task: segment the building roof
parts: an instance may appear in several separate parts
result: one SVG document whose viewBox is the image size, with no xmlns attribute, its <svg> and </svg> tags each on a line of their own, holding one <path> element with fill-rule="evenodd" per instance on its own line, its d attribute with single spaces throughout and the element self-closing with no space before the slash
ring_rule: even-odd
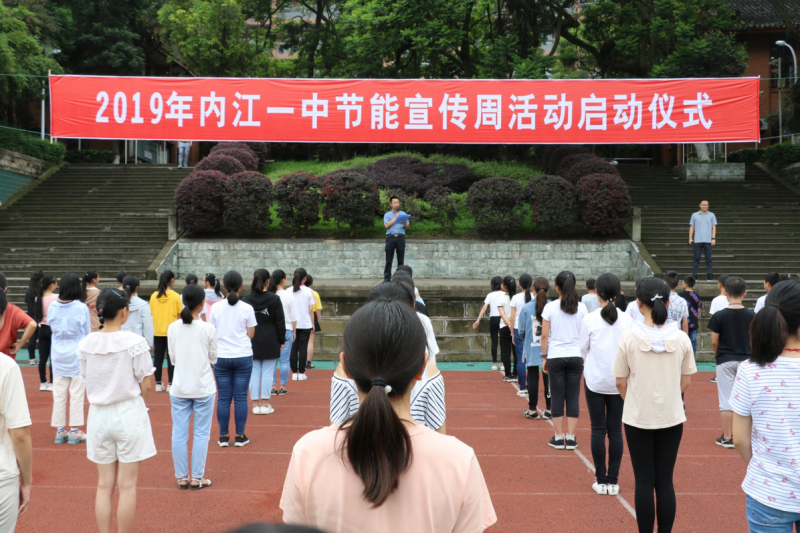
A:
<svg viewBox="0 0 800 533">
<path fill-rule="evenodd" d="M 767 0 L 726 0 L 740 20 L 743 29 L 784 29 L 786 26 L 777 9 Z M 787 12 L 790 19 L 794 24 L 800 24 L 800 0 L 781 0 L 786 7 Z"/>
</svg>

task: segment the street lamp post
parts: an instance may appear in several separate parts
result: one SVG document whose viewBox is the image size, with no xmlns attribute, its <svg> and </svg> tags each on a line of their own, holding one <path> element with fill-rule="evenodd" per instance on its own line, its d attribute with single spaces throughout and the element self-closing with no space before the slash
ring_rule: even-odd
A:
<svg viewBox="0 0 800 533">
<path fill-rule="evenodd" d="M 785 41 L 783 40 L 779 40 L 774 43 L 778 46 L 785 47 L 789 49 L 792 55 L 793 59 L 793 64 L 794 70 L 793 75 L 794 81 L 794 85 L 796 85 L 798 76 L 797 69 L 797 57 L 794 48 Z M 779 81 L 779 109 L 780 107 L 780 97 L 781 93 L 780 80 Z M 780 134 L 780 140 L 782 143 L 782 125 L 781 123 Z M 780 71 L 780 59 L 779 61 L 779 73 Z M 780 116 L 780 108 L 779 110 L 779 118 Z M 779 76 L 780 79 L 780 73 Z"/>
</svg>

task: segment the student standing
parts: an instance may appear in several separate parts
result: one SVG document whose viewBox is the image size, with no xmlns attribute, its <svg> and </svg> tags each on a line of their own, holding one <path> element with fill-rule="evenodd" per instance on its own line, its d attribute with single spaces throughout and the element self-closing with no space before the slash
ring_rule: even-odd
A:
<svg viewBox="0 0 800 533">
<path fill-rule="evenodd" d="M 29 317 L 34 318 L 34 310 L 36 298 L 42 294 L 43 288 L 41 283 L 45 273 L 41 270 L 37 270 L 31 273 L 29 282 L 29 286 L 25 294 L 25 301 L 27 308 L 27 313 Z M 36 357 L 36 349 L 39 336 L 39 330 L 38 327 L 27 343 L 27 348 L 29 356 L 29 364 L 32 366 L 38 364 Z"/>
<path fill-rule="evenodd" d="M 730 277 L 726 282 L 725 288 L 729 304 L 728 308 L 715 313 L 709 322 L 708 327 L 711 332 L 712 348 L 716 357 L 716 374 L 720 413 L 723 433 L 716 441 L 717 445 L 730 449 L 734 448 L 732 433 L 733 415 L 729 400 L 738 369 L 741 363 L 751 356 L 750 325 L 755 316 L 753 311 L 744 307 L 743 300 L 747 293 L 746 281 L 738 277 Z"/>
<path fill-rule="evenodd" d="M 298 315 L 293 296 L 285 289 L 287 281 L 286 275 L 284 271 L 278 269 L 273 271 L 269 284 L 268 290 L 276 294 L 280 298 L 283 309 L 285 322 L 285 339 L 280 354 L 280 390 L 272 389 L 271 395 L 284 395 L 288 394 L 287 388 L 290 372 L 290 360 L 293 343 L 297 326 Z"/>
<path fill-rule="evenodd" d="M 371 301 L 355 312 L 344 328 L 341 362 L 346 373 L 357 384 L 361 405 L 355 416 L 343 424 L 316 430 L 301 438 L 294 447 L 280 503 L 285 523 L 318 527 L 331 533 L 363 530 L 365 523 L 372 529 L 386 533 L 417 531 L 459 531 L 482 532 L 497 520 L 475 452 L 453 437 L 441 435 L 415 421 L 411 415 L 410 399 L 413 381 L 426 372 L 425 357 L 426 338 L 422 325 L 413 309 L 401 301 Z"/>
<path fill-rule="evenodd" d="M 221 286 L 220 282 L 213 273 L 206 273 L 203 280 L 204 288 L 204 292 L 206 296 L 203 313 L 201 313 L 201 317 L 204 321 L 208 321 L 212 306 L 224 300 L 224 297 L 221 291 Z"/>
<path fill-rule="evenodd" d="M 539 368 L 542 364 L 541 333 L 542 313 L 547 302 L 547 295 L 550 289 L 549 282 L 545 277 L 537 277 L 532 286 L 537 297 L 525 305 L 520 313 L 519 322 L 519 331 L 521 340 L 523 344 L 523 355 L 527 368 L 528 408 L 523 415 L 527 418 L 536 420 L 540 419 L 547 420 L 551 419 L 551 399 L 548 373 L 542 373 L 542 377 L 546 407 L 540 417 L 538 410 Z"/>
<path fill-rule="evenodd" d="M 5 291 L 0 291 L 0 351 L 14 358 L 22 346 L 35 334 L 37 327 L 36 321 L 16 305 L 8 303 L 7 296 Z M 17 336 L 20 329 L 25 330 L 22 336 L 19 340 Z"/>
<path fill-rule="evenodd" d="M 781 276 L 776 272 L 772 272 L 766 275 L 763 285 L 766 293 L 758 298 L 754 308 L 754 312 L 757 313 L 764 308 L 767 296 L 772 287 L 781 281 Z"/>
<path fill-rule="evenodd" d="M 514 324 L 514 346 L 516 361 L 517 363 L 515 368 L 517 373 L 519 389 L 517 396 L 527 396 L 526 368 L 522 338 L 520 336 L 519 316 L 523 307 L 532 300 L 530 289 L 533 282 L 532 277 L 527 274 L 522 274 L 519 279 L 519 286 L 523 291 L 516 294 L 511 298 L 511 320 Z"/>
<path fill-rule="evenodd" d="M 689 331 L 688 322 L 689 314 L 688 305 L 684 299 L 679 297 L 675 290 L 677 288 L 679 281 L 678 273 L 674 271 L 669 271 L 664 274 L 664 280 L 670 289 L 670 302 L 667 308 L 668 312 L 668 322 L 676 322 L 681 330 L 688 335 Z"/>
<path fill-rule="evenodd" d="M 726 275 L 722 275 L 717 280 L 719 292 L 720 294 L 712 300 L 709 310 L 709 316 L 713 316 L 717 312 L 728 307 L 729 303 L 725 289 L 725 284 L 730 276 Z"/>
<path fill-rule="evenodd" d="M 514 375 L 515 369 L 511 365 L 511 358 L 513 346 L 511 314 L 511 309 L 510 298 L 516 294 L 516 283 L 513 277 L 507 275 L 503 280 L 501 287 L 502 293 L 497 300 L 498 311 L 500 316 L 499 339 L 501 354 L 501 360 L 505 369 L 503 382 L 509 382 L 517 381 Z M 516 355 L 514 355 L 515 365 L 517 364 Z"/>
<path fill-rule="evenodd" d="M 321 311 L 322 307 L 319 295 L 315 290 L 311 288 L 313 284 L 313 277 L 309 274 L 306 281 L 305 286 L 312 290 L 315 301 L 314 305 L 312 306 L 313 318 L 313 327 L 310 334 L 308 346 L 307 361 L 306 368 L 314 369 L 315 368 L 312 362 L 314 349 L 315 333 L 321 331 L 320 323 Z"/>
<path fill-rule="evenodd" d="M 116 280 L 118 281 L 120 290 L 124 291 L 124 279 L 129 275 L 124 271 L 119 271 L 116 275 Z"/>
<path fill-rule="evenodd" d="M 183 291 L 182 297 L 184 308 L 181 312 L 181 318 L 168 327 L 168 341 L 175 367 L 174 381 L 170 391 L 171 410 L 173 423 L 172 434 L 172 454 L 178 488 L 197 490 L 204 489 L 213 483 L 204 476 L 215 400 L 217 390 L 212 367 L 217 361 L 217 328 L 199 318 L 206 301 L 206 293 L 195 285 Z M 191 469 L 190 473 L 187 446 L 192 415 L 194 415 Z"/>
<path fill-rule="evenodd" d="M 292 380 L 307 380 L 305 373 L 307 360 L 308 341 L 314 326 L 313 319 L 313 306 L 315 302 L 312 291 L 304 285 L 308 274 L 304 268 L 297 268 L 294 273 L 292 284 L 292 294 L 297 311 L 297 327 L 291 353 L 290 360 L 292 375 Z"/>
<path fill-rule="evenodd" d="M 688 276 L 684 279 L 683 286 L 684 290 L 678 294 L 687 302 L 689 312 L 688 327 L 689 329 L 688 334 L 692 343 L 693 351 L 696 358 L 697 342 L 697 336 L 699 329 L 699 317 L 702 311 L 703 302 L 699 295 L 692 290 L 697 280 L 692 276 Z"/>
<path fill-rule="evenodd" d="M 174 376 L 174 366 L 170 359 L 168 349 L 168 326 L 177 320 L 182 309 L 181 297 L 172 288 L 175 282 L 175 274 L 169 270 L 165 270 L 159 277 L 158 289 L 150 297 L 150 306 L 154 327 L 154 361 L 155 371 L 154 375 L 156 383 L 155 392 L 168 392 Z M 162 373 L 165 356 L 168 364 L 168 384 L 166 389 L 162 382 Z"/>
<path fill-rule="evenodd" d="M 260 415 L 273 414 L 274 410 L 269 403 L 275 375 L 276 365 L 279 360 L 282 346 L 286 335 L 283 308 L 280 297 L 267 290 L 270 277 L 269 272 L 265 269 L 259 269 L 254 274 L 250 292 L 242 301 L 253 307 L 257 323 L 254 335 L 251 342 L 253 354 L 253 369 L 249 386 L 251 399 L 254 403 L 252 410 L 253 414 Z"/>
<path fill-rule="evenodd" d="M 548 443 L 552 448 L 573 450 L 578 446 L 575 434 L 579 416 L 579 403 L 581 379 L 583 372 L 583 360 L 580 350 L 580 337 L 581 321 L 587 313 L 585 305 L 579 302 L 574 274 L 568 271 L 562 271 L 556 278 L 556 287 L 560 298 L 547 304 L 542 313 L 542 327 L 541 344 L 543 363 L 543 371 L 549 373 L 552 402 L 552 417 L 555 434 Z M 565 436 L 563 424 L 566 402 L 567 431 Z"/>
<path fill-rule="evenodd" d="M 47 316 L 50 305 L 59 298 L 54 292 L 56 285 L 56 280 L 54 276 L 48 274 L 43 276 L 41 281 L 42 289 L 41 296 L 36 297 L 34 305 L 34 318 L 39 324 L 38 328 L 39 348 L 40 356 L 39 363 L 40 391 L 53 391 L 53 380 L 52 365 L 50 368 L 50 378 L 48 383 L 47 376 L 47 363 L 51 355 L 52 341 L 52 331 L 48 322 Z"/>
<path fill-rule="evenodd" d="M 48 307 L 48 321 L 52 332 L 51 365 L 54 376 L 53 387 L 53 411 L 50 426 L 57 428 L 55 443 L 77 444 L 86 442 L 86 434 L 78 429 L 84 422 L 85 383 L 81 376 L 80 361 L 78 357 L 78 343 L 91 333 L 91 320 L 89 308 L 80 300 L 82 289 L 78 276 L 72 273 L 67 273 L 60 279 L 58 299 Z M 69 414 L 70 431 L 66 432 L 67 418 L 67 403 L 69 397 Z"/>
<path fill-rule="evenodd" d="M 746 513 L 751 532 L 758 533 L 765 532 L 790 533 L 800 526 L 800 514 L 796 498 L 800 491 L 800 465 L 797 461 L 797 407 L 800 403 L 800 388 L 786 385 L 800 383 L 800 282 L 792 280 L 775 284 L 768 294 L 764 308 L 752 319 L 752 353 L 750 359 L 740 364 L 730 397 L 730 404 L 733 411 L 733 438 L 736 449 L 748 465 L 741 487 L 747 496 Z"/>
<path fill-rule="evenodd" d="M 477 329 L 488 307 L 489 310 L 492 365 L 491 370 L 496 372 L 497 368 L 497 352 L 501 319 L 498 309 L 497 301 L 504 293 L 501 288 L 503 278 L 495 275 L 490 282 L 492 291 L 486 297 L 482 308 L 477 319 L 473 325 L 473 329 Z M 505 371 L 505 366 L 501 363 L 500 371 Z"/>
<path fill-rule="evenodd" d="M 597 298 L 596 279 L 592 278 L 586 279 L 586 284 L 587 294 L 582 296 L 581 301 L 587 308 L 587 313 L 591 313 L 602 306 Z"/>
<path fill-rule="evenodd" d="M 83 276 L 81 280 L 81 301 L 86 304 L 89 309 L 91 321 L 91 332 L 99 331 L 99 320 L 96 308 L 96 302 L 99 295 L 100 291 L 96 286 L 99 281 L 99 275 L 97 271 L 93 270 L 88 270 Z"/>
<path fill-rule="evenodd" d="M 384 214 L 383 221 L 386 232 L 385 257 L 384 281 L 389 281 L 392 273 L 392 267 L 395 252 L 397 253 L 398 265 L 399 266 L 404 264 L 405 241 L 405 233 L 409 226 L 409 221 L 402 222 L 398 222 L 399 215 L 404 214 L 400 210 L 400 199 L 393 195 L 390 199 L 391 210 Z"/>
<path fill-rule="evenodd" d="M 639 308 L 645 318 L 645 323 L 634 322 L 632 329 L 624 333 L 620 339 L 613 369 L 617 387 L 624 401 L 622 418 L 635 479 L 635 506 L 639 533 L 652 533 L 657 519 L 659 533 L 670 533 L 674 522 L 676 507 L 673 472 L 686 418 L 681 395 L 687 389 L 696 370 L 691 344 L 687 335 L 679 330 L 676 323 L 667 323 L 667 306 L 669 302 L 669 288 L 661 279 L 648 278 L 640 284 L 636 294 Z M 653 498 L 654 490 L 656 497 L 655 505 Z"/>
<path fill-rule="evenodd" d="M 693 277 L 698 278 L 699 265 L 701 253 L 705 255 L 706 268 L 708 281 L 713 281 L 713 271 L 712 248 L 716 243 L 717 220 L 714 214 L 709 211 L 709 202 L 703 199 L 700 203 L 700 210 L 692 214 L 690 221 L 689 238 L 689 244 L 693 246 Z"/>
<path fill-rule="evenodd" d="M 634 300 L 626 304 L 625 312 L 631 316 L 636 322 L 644 323 L 644 316 L 641 312 L 639 308 L 638 302 L 635 297 Z M 638 288 L 642 282 L 648 278 L 641 278 L 635 282 L 635 291 L 638 291 Z"/>
<path fill-rule="evenodd" d="M 122 326 L 122 330 L 132 332 L 144 338 L 152 350 L 154 344 L 154 327 L 152 315 L 149 303 L 138 296 L 139 284 L 139 279 L 134 276 L 126 276 L 123 280 L 123 290 L 127 293 L 129 300 L 129 315 L 127 320 Z"/>
<path fill-rule="evenodd" d="M 192 142 L 193 141 L 183 140 L 179 141 L 178 148 L 178 168 L 188 167 L 189 158 Z"/>
<path fill-rule="evenodd" d="M 247 393 L 253 368 L 253 349 L 251 340 L 254 336 L 257 323 L 253 307 L 239 299 L 243 281 L 241 275 L 235 271 L 228 271 L 223 278 L 223 285 L 227 293 L 227 302 L 212 307 L 209 323 L 217 329 L 217 361 L 214 368 L 218 389 L 217 418 L 220 434 L 218 443 L 221 448 L 230 446 L 229 429 L 231 402 L 234 401 L 235 425 L 236 432 L 234 446 L 243 447 L 250 442 L 245 433 L 248 411 Z"/>
<path fill-rule="evenodd" d="M 584 359 L 584 379 L 586 401 L 591 421 L 591 448 L 595 470 L 596 480 L 592 487 L 597 494 L 619 495 L 618 477 L 623 451 L 622 423 L 623 401 L 616 386 L 616 382 L 612 372 L 618 344 L 622 334 L 632 327 L 633 319 L 625 313 L 618 312 L 615 303 L 621 292 L 621 284 L 618 278 L 612 274 L 603 274 L 596 279 L 596 293 L 600 308 L 586 315 L 582 321 L 580 337 L 581 353 Z M 608 462 L 606 467 L 606 437 L 608 437 Z"/>
</svg>

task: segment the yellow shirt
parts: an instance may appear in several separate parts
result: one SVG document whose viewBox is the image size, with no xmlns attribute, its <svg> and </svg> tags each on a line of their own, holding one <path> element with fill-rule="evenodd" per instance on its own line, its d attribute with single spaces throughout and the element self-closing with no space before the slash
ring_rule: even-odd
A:
<svg viewBox="0 0 800 533">
<path fill-rule="evenodd" d="M 312 307 L 312 312 L 316 312 L 322 309 L 321 301 L 319 295 L 316 291 L 312 289 L 313 294 L 315 299 L 315 303 Z"/>
<path fill-rule="evenodd" d="M 180 295 L 169 288 L 163 296 L 157 297 L 158 293 L 154 292 L 151 296 L 150 301 L 150 306 L 153 319 L 154 329 L 154 336 L 161 337 L 167 337 L 168 326 L 178 319 L 183 307 Z"/>
</svg>

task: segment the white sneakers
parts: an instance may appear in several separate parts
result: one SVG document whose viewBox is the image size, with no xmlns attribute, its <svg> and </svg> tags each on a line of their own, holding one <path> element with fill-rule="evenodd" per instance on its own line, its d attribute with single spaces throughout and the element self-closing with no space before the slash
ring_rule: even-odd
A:
<svg viewBox="0 0 800 533">
<path fill-rule="evenodd" d="M 307 378 L 306 374 L 302 373 L 292 373 L 292 380 L 294 381 L 298 381 L 307 380 Z"/>
<path fill-rule="evenodd" d="M 257 406 L 257 405 L 252 408 L 252 413 L 255 415 L 265 415 L 274 413 L 274 408 L 270 407 L 272 406 L 268 404 L 265 406 Z"/>
<path fill-rule="evenodd" d="M 592 485 L 592 489 L 598 494 L 601 495 L 606 495 L 617 496 L 619 493 L 619 485 L 615 484 L 600 484 L 596 482 Z"/>
<path fill-rule="evenodd" d="M 526 398 L 528 397 L 528 393 L 527 390 L 518 390 L 516 394 L 520 397 L 524 397 Z"/>
<path fill-rule="evenodd" d="M 492 371 L 496 371 L 497 369 L 498 368 L 496 364 L 492 364 L 491 369 Z"/>
<path fill-rule="evenodd" d="M 607 485 L 608 489 L 608 495 L 617 496 L 619 493 L 619 485 L 613 484 L 614 485 L 611 484 Z"/>
<path fill-rule="evenodd" d="M 44 382 L 46 383 L 40 383 L 40 391 L 46 391 L 51 392 L 53 391 L 53 387 L 51 383 Z"/>
<path fill-rule="evenodd" d="M 164 384 L 158 383 L 155 386 L 155 392 L 164 392 L 165 390 L 165 389 L 163 385 Z"/>
</svg>

